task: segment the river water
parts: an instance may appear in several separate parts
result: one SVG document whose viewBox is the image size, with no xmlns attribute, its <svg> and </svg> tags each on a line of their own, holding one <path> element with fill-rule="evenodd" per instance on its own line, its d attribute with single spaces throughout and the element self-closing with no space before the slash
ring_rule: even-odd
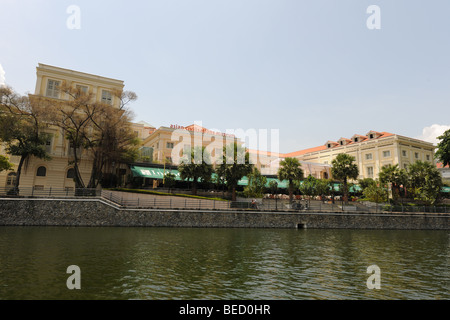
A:
<svg viewBox="0 0 450 320">
<path fill-rule="evenodd" d="M 0 227 L 0 299 L 80 299 L 225 300 L 253 300 L 366 299 L 416 299 L 449 300 L 449 289 L 450 235 L 448 231 L 315 230 L 253 229 L 126 228 L 7 227 Z M 81 289 L 69 290 L 66 283 L 71 274 L 66 271 L 71 264 L 78 266 Z M 378 276 L 380 289 L 368 289 L 367 281 L 370 276 Z M 379 274 L 367 273 L 367 268 L 373 265 L 379 266 Z"/>
</svg>

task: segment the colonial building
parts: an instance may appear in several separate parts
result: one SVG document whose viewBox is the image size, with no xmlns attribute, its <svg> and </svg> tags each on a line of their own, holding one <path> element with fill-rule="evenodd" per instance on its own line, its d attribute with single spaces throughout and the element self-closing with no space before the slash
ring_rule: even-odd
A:
<svg viewBox="0 0 450 320">
<path fill-rule="evenodd" d="M 282 155 L 285 157 L 295 157 L 302 161 L 330 165 L 335 157 L 341 153 L 349 154 L 355 158 L 355 162 L 359 168 L 359 178 L 377 178 L 380 171 L 383 166 L 392 165 L 397 165 L 401 168 L 407 168 L 408 165 L 418 160 L 434 163 L 434 152 L 435 146 L 431 143 L 391 133 L 385 132 L 370 131 L 363 135 L 356 134 L 349 138 L 342 137 L 335 141 L 327 141 L 324 145 Z"/>
<path fill-rule="evenodd" d="M 119 99 L 114 95 L 115 91 L 121 92 L 125 86 L 123 81 L 43 64 L 39 64 L 36 70 L 37 77 L 35 91 L 30 97 L 43 97 L 54 99 L 57 104 L 64 105 L 64 101 L 68 101 L 70 97 L 59 89 L 63 84 L 82 91 L 91 94 L 96 101 L 111 105 L 111 107 L 118 108 L 120 103 Z M 74 170 L 68 161 L 73 157 L 73 152 L 61 129 L 55 126 L 50 126 L 46 131 L 51 135 L 45 146 L 52 159 L 48 161 L 32 158 L 23 167 L 20 179 L 21 194 L 28 192 L 33 188 L 38 191 L 50 188 L 59 189 L 74 190 Z M 79 170 L 84 181 L 88 181 L 91 173 L 92 165 L 92 160 L 89 154 L 85 152 L 80 152 L 81 159 Z M 0 187 L 13 188 L 16 176 L 14 172 L 0 172 Z M 17 168 L 19 157 L 11 156 L 10 161 Z M 136 130 L 145 131 L 142 125 L 136 124 Z M 6 154 L 2 146 L 1 153 Z"/>
</svg>

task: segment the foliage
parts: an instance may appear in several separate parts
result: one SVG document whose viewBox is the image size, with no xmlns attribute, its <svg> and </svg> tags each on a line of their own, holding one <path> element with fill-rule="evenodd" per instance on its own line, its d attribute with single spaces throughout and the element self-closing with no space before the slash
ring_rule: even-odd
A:
<svg viewBox="0 0 450 320">
<path fill-rule="evenodd" d="M 164 177 L 164 187 L 166 187 L 170 190 L 175 184 L 176 182 L 175 178 L 176 178 L 175 174 L 171 173 L 166 173 Z"/>
<path fill-rule="evenodd" d="M 197 185 L 199 181 L 204 182 L 210 182 L 212 174 L 214 170 L 210 160 L 210 156 L 205 147 L 196 146 L 188 155 L 184 155 L 178 169 L 179 170 L 181 179 L 186 180 L 190 180 L 192 185 L 192 194 L 195 195 L 197 194 Z"/>
<path fill-rule="evenodd" d="M 372 202 L 379 203 L 383 202 L 386 200 L 387 196 L 387 190 L 382 186 L 375 183 L 370 183 L 367 187 L 363 189 L 363 194 L 365 198 L 366 199 Z"/>
<path fill-rule="evenodd" d="M 244 189 L 244 195 L 247 197 L 252 197 L 259 198 L 263 197 L 265 186 L 267 182 L 267 178 L 266 177 L 261 175 L 260 171 L 255 167 L 254 166 L 252 173 L 248 175 L 248 184 Z"/>
<path fill-rule="evenodd" d="M 382 184 L 386 185 L 390 183 L 392 186 L 392 199 L 396 200 L 400 194 L 400 187 L 406 185 L 408 181 L 408 176 L 406 170 L 399 168 L 398 164 L 394 165 L 390 164 L 382 167 L 379 175 L 379 179 Z"/>
<path fill-rule="evenodd" d="M 0 155 L 0 172 L 3 171 L 11 170 L 13 167 L 14 166 L 10 163 L 8 158 L 2 155 Z"/>
<path fill-rule="evenodd" d="M 228 189 L 232 191 L 232 201 L 236 201 L 236 187 L 238 186 L 238 182 L 245 176 L 249 175 L 253 170 L 253 166 L 250 162 L 249 153 L 241 146 L 240 146 L 235 142 L 224 147 L 223 152 L 223 158 L 221 163 L 216 170 L 216 172 L 226 183 Z"/>
<path fill-rule="evenodd" d="M 269 187 L 270 191 L 272 194 L 276 194 L 278 190 L 278 182 L 274 180 L 271 180 L 269 183 Z"/>
<path fill-rule="evenodd" d="M 0 87 L 0 141 L 6 144 L 5 150 L 8 154 L 20 157 L 19 163 L 17 169 L 14 189 L 18 189 L 20 182 L 20 178 L 23 165 L 32 157 L 47 160 L 51 159 L 45 148 L 45 144 L 51 136 L 43 131 L 48 127 L 46 120 L 49 115 L 48 100 L 36 97 L 31 99 L 29 96 L 22 96 L 16 93 L 10 87 Z"/>
<path fill-rule="evenodd" d="M 292 203 L 293 198 L 293 194 L 295 183 L 299 183 L 303 178 L 303 171 L 300 163 L 298 159 L 294 158 L 286 158 L 280 162 L 280 167 L 278 170 L 278 176 L 279 180 L 288 180 L 289 199 Z"/>
<path fill-rule="evenodd" d="M 413 191 L 415 199 L 425 202 L 428 205 L 433 205 L 439 200 L 442 183 L 442 178 L 440 173 L 434 165 L 428 162 L 424 161 L 417 161 L 408 167 L 409 184 Z"/>
<path fill-rule="evenodd" d="M 436 150 L 435 156 L 441 163 L 442 161 L 443 166 L 450 165 L 450 129 L 446 131 L 443 134 L 437 138 L 442 141 L 440 141 L 437 146 L 437 152 Z"/>
<path fill-rule="evenodd" d="M 358 183 L 362 190 L 363 192 L 367 187 L 378 184 L 377 183 L 376 180 L 375 180 L 371 178 L 363 178 L 365 179 L 360 179 L 359 178 Z"/>
<path fill-rule="evenodd" d="M 334 160 L 333 158 L 331 172 L 334 178 L 342 183 L 344 198 L 344 200 L 347 204 L 348 200 L 348 180 L 353 179 L 357 179 L 359 172 L 357 165 L 354 162 L 355 158 L 347 154 L 342 153 L 337 155 L 337 156 Z"/>
</svg>

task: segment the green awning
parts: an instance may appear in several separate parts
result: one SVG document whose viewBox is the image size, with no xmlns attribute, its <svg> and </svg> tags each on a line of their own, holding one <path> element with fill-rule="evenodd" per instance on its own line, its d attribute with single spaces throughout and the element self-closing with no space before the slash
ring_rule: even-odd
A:
<svg viewBox="0 0 450 320">
<path fill-rule="evenodd" d="M 450 187 L 444 186 L 443 186 L 441 190 L 441 192 L 448 193 L 450 193 Z"/>
<path fill-rule="evenodd" d="M 176 178 L 174 179 L 179 180 L 181 180 L 179 171 L 178 170 L 159 168 L 146 167 L 132 166 L 131 169 L 132 173 L 134 177 L 138 177 L 156 179 L 161 179 L 161 181 L 164 177 L 164 174 L 170 173 L 174 174 Z"/>
</svg>

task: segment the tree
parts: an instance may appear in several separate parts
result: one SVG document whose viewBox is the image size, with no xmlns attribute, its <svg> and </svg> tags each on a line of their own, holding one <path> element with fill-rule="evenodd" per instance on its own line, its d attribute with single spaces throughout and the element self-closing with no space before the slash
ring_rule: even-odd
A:
<svg viewBox="0 0 450 320">
<path fill-rule="evenodd" d="M 191 180 L 192 190 L 192 194 L 195 195 L 197 194 L 197 185 L 199 181 L 204 182 L 210 181 L 214 170 L 210 160 L 210 156 L 205 147 L 196 146 L 191 152 L 183 157 L 178 169 L 179 170 L 181 179 L 186 180 Z"/>
<path fill-rule="evenodd" d="M 317 179 L 316 184 L 316 194 L 322 197 L 327 196 L 332 194 L 333 184 L 331 180 L 325 179 Z"/>
<path fill-rule="evenodd" d="M 360 179 L 359 178 L 358 183 L 364 193 L 364 190 L 370 186 L 378 184 L 377 183 L 374 179 L 370 178 L 363 178 L 365 179 Z"/>
<path fill-rule="evenodd" d="M 269 188 L 271 193 L 275 195 L 277 193 L 278 189 L 278 182 L 274 180 L 271 180 L 269 183 Z"/>
<path fill-rule="evenodd" d="M 385 185 L 390 183 L 392 187 L 392 197 L 395 201 L 400 194 L 400 187 L 405 185 L 407 182 L 407 175 L 406 170 L 399 168 L 398 164 L 393 165 L 389 163 L 389 165 L 382 167 L 380 172 L 379 177 L 380 182 Z"/>
<path fill-rule="evenodd" d="M 289 197 L 291 203 L 293 199 L 293 194 L 295 183 L 300 182 L 303 178 L 303 171 L 300 163 L 298 159 L 294 158 L 286 158 L 280 162 L 280 167 L 278 170 L 278 174 L 279 180 L 288 180 L 288 185 Z"/>
<path fill-rule="evenodd" d="M 387 190 L 381 185 L 376 184 L 378 183 L 373 183 L 363 189 L 363 194 L 366 199 L 372 202 L 379 203 L 383 202 L 386 198 L 388 194 Z"/>
<path fill-rule="evenodd" d="M 3 171 L 11 170 L 13 167 L 14 166 L 10 163 L 8 158 L 2 155 L 0 155 L 0 172 Z"/>
<path fill-rule="evenodd" d="M 175 174 L 171 173 L 166 173 L 164 177 L 164 187 L 167 187 L 169 189 L 169 193 L 171 189 L 175 184 L 176 182 L 176 178 Z"/>
<path fill-rule="evenodd" d="M 228 188 L 232 193 L 232 201 L 236 201 L 236 187 L 238 186 L 238 182 L 245 176 L 249 175 L 253 171 L 253 166 L 250 162 L 249 154 L 246 149 L 239 145 L 235 142 L 228 145 L 224 147 L 223 152 L 223 158 L 222 162 L 218 167 L 216 173 L 225 180 Z"/>
<path fill-rule="evenodd" d="M 346 204 L 348 203 L 348 179 L 357 179 L 359 172 L 357 165 L 354 162 L 355 158 L 347 154 L 342 153 L 337 155 L 337 157 L 332 161 L 332 165 L 331 172 L 333 177 L 342 183 L 343 190 L 343 197 Z"/>
<path fill-rule="evenodd" d="M 137 157 L 138 152 L 137 148 L 138 142 L 130 127 L 130 113 L 126 106 L 137 98 L 136 94 L 130 91 L 114 91 L 113 95 L 120 100 L 119 107 L 96 101 L 93 93 L 85 93 L 79 88 L 63 84 L 59 89 L 71 98 L 66 101 L 53 100 L 54 110 L 52 118 L 52 123 L 62 129 L 63 133 L 69 144 L 71 158 L 69 162 L 73 167 L 75 174 L 74 180 L 76 188 L 85 188 L 86 185 L 80 173 L 79 165 L 82 159 L 82 153 L 85 152 L 90 155 L 93 162 L 90 178 L 87 187 L 95 188 L 100 181 L 111 181 L 103 176 L 106 169 L 111 178 L 116 174 L 110 168 L 119 167 L 120 163 L 131 161 Z"/>
<path fill-rule="evenodd" d="M 442 186 L 442 177 L 440 173 L 434 165 L 428 162 L 419 160 L 412 164 L 408 166 L 409 184 L 413 190 L 416 199 L 424 202 L 428 205 L 434 205 L 439 198 Z"/>
<path fill-rule="evenodd" d="M 318 179 L 317 179 L 311 175 L 310 175 L 304 180 L 303 180 L 299 187 L 300 192 L 305 195 L 308 196 L 308 205 L 309 207 L 311 197 L 314 196 L 318 195 L 318 188 L 317 190 Z"/>
<path fill-rule="evenodd" d="M 20 179 L 23 166 L 30 158 L 35 157 L 40 159 L 49 160 L 51 159 L 45 148 L 45 144 L 49 138 L 49 134 L 43 131 L 49 126 L 47 121 L 50 109 L 47 100 L 38 97 L 22 96 L 14 92 L 11 88 L 5 87 L 0 87 L 0 140 L 6 144 L 6 151 L 8 154 L 20 157 L 19 163 L 17 167 L 15 184 L 14 187 L 15 192 L 19 191 Z"/>
<path fill-rule="evenodd" d="M 120 163 L 129 163 L 134 161 L 138 158 L 140 141 L 132 130 L 130 125 L 131 119 L 131 112 L 127 109 L 127 105 L 131 102 L 137 99 L 136 93 L 129 91 L 123 92 L 115 92 L 116 97 L 120 99 L 119 109 L 115 108 L 109 105 L 103 104 L 96 116 L 91 118 L 94 128 L 90 136 L 87 137 L 87 144 L 91 152 L 93 161 L 93 165 L 89 182 L 87 188 L 96 188 L 104 173 L 115 167 L 120 167 Z"/>
<path fill-rule="evenodd" d="M 259 198 L 263 197 L 265 186 L 267 182 L 267 178 L 265 176 L 261 175 L 260 171 L 255 167 L 254 167 L 252 172 L 248 175 L 248 184 L 244 189 L 244 194 L 248 197 L 252 197 Z"/>
<path fill-rule="evenodd" d="M 438 144 L 437 147 L 438 149 L 435 154 L 436 159 L 443 163 L 443 167 L 450 165 L 450 129 L 446 131 L 443 134 L 437 138 L 441 140 Z"/>
</svg>

